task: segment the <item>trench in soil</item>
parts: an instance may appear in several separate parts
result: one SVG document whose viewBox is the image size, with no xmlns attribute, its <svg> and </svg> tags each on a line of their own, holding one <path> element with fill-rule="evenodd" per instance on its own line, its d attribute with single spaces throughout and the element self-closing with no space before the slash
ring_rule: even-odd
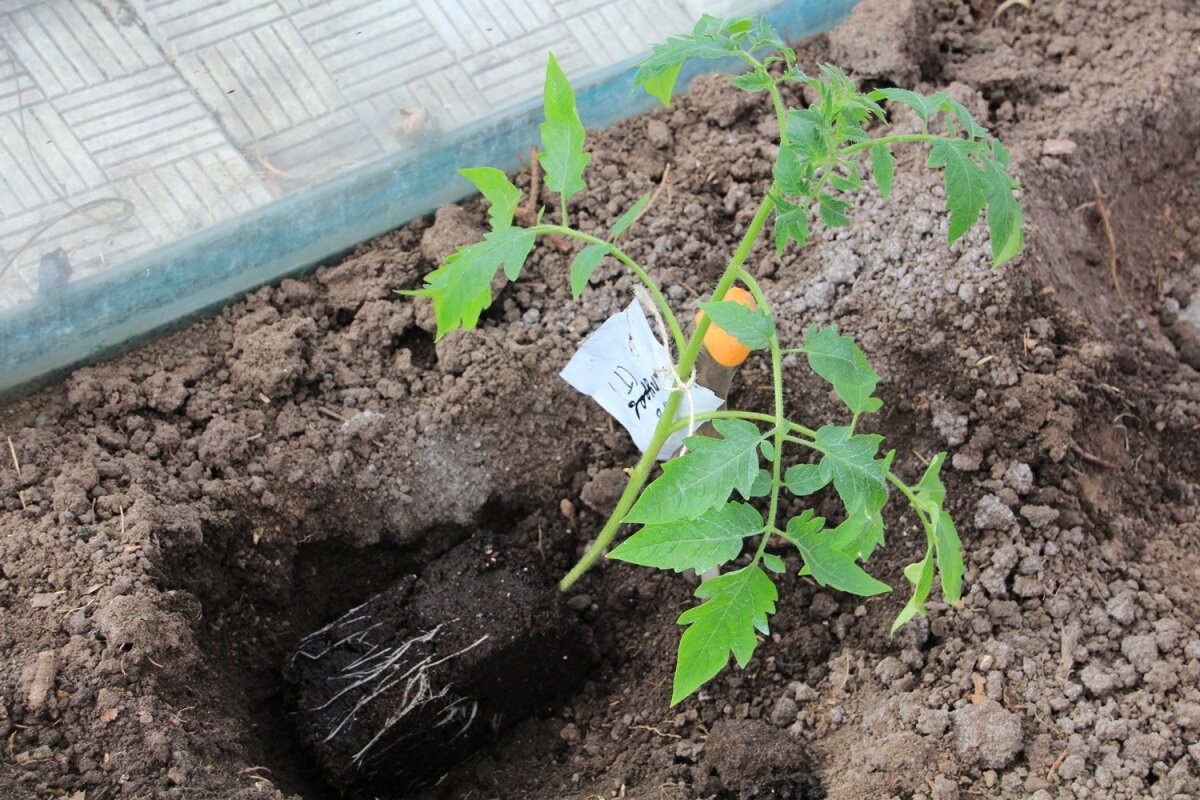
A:
<svg viewBox="0 0 1200 800">
<path fill-rule="evenodd" d="M 197 629 L 197 644 L 205 659 L 198 674 L 204 677 L 175 702 L 182 708 L 205 704 L 210 723 L 228 730 L 253 765 L 264 767 L 280 790 L 314 800 L 337 797 L 298 738 L 282 668 L 301 639 L 384 590 L 404 576 L 420 573 L 423 567 L 476 532 L 501 530 L 523 511 L 489 501 L 471 526 L 442 526 L 426 530 L 418 538 L 419 544 L 407 546 L 384 542 L 363 546 L 349 545 L 361 532 L 324 527 L 321 539 L 291 521 L 267 520 L 249 514 L 204 530 L 205 546 L 178 560 L 166 559 L 164 588 L 188 591 L 200 600 L 204 618 Z M 337 500 L 323 519 L 360 519 L 374 508 L 368 499 Z"/>
</svg>

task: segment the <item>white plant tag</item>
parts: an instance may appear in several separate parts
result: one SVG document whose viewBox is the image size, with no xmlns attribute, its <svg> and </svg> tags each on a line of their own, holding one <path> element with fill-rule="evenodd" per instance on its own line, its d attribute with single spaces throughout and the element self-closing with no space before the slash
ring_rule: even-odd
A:
<svg viewBox="0 0 1200 800">
<path fill-rule="evenodd" d="M 638 448 L 645 453 L 668 399 L 673 382 L 671 361 L 664 346 L 654 335 L 641 305 L 635 300 L 623 311 L 609 318 L 585 340 L 560 374 L 572 387 L 594 399 L 627 429 Z M 725 402 L 707 388 L 695 384 L 690 390 L 695 414 L 717 410 Z M 657 455 L 658 460 L 667 460 L 679 449 L 688 432 L 685 428 L 670 436 Z M 678 408 L 677 419 L 686 419 L 690 411 L 686 396 Z"/>
</svg>

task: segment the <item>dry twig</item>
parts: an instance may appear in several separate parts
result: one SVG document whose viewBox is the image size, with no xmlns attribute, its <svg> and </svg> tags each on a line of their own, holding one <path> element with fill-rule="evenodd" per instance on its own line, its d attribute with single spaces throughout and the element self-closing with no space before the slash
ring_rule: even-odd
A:
<svg viewBox="0 0 1200 800">
<path fill-rule="evenodd" d="M 1109 263 L 1110 273 L 1114 288 L 1119 295 L 1123 297 L 1123 291 L 1118 272 L 1118 258 L 1116 241 L 1109 214 L 1103 199 L 1098 182 L 1093 178 L 1093 184 L 1095 192 L 1095 207 L 1100 217 L 1109 247 L 1110 254 Z"/>
</svg>

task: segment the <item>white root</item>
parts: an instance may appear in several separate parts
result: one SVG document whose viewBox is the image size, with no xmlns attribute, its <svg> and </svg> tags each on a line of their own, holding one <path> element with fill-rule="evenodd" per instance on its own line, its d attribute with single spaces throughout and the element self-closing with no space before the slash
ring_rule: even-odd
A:
<svg viewBox="0 0 1200 800">
<path fill-rule="evenodd" d="M 477 647 L 489 638 L 486 634 L 464 648 L 439 658 L 432 655 L 416 658 L 415 647 L 435 640 L 442 628 L 441 624 L 394 647 L 385 647 L 371 640 L 370 633 L 380 627 L 380 622 L 353 630 L 317 652 L 305 649 L 321 636 L 333 637 L 355 624 L 367 620 L 367 615 L 352 616 L 363 606 L 359 606 L 340 619 L 306 637 L 293 657 L 292 664 L 300 656 L 316 661 L 336 649 L 351 643 L 366 645 L 366 651 L 354 661 L 343 666 L 333 680 L 347 683 L 323 703 L 307 710 L 319 712 L 350 694 L 358 692 L 360 696 L 337 724 L 322 740 L 326 744 L 352 725 L 361 711 L 386 693 L 396 688 L 399 696 L 390 701 L 395 709 L 361 749 L 352 756 L 351 767 L 361 768 L 367 755 L 393 727 L 421 707 L 450 695 L 451 685 L 434 687 L 429 677 L 430 670 Z M 478 713 L 478 702 L 466 697 L 456 697 L 437 712 L 434 729 L 458 724 L 458 729 L 450 739 L 456 739 L 468 730 L 475 721 Z"/>
</svg>

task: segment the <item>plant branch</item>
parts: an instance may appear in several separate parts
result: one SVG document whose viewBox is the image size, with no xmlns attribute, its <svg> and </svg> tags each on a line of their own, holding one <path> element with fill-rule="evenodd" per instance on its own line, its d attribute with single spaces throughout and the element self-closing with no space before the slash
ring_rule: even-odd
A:
<svg viewBox="0 0 1200 800">
<path fill-rule="evenodd" d="M 608 245 L 611 254 L 632 271 L 646 287 L 661 312 L 671 332 L 676 348 L 681 352 L 686 344 L 686 338 L 675 316 L 662 292 L 646 271 L 635 261 L 614 244 L 598 237 L 567 227 L 547 224 L 529 227 L 536 234 L 559 235 L 575 238 L 590 244 Z"/>
<path fill-rule="evenodd" d="M 608 521 L 581 559 L 559 582 L 559 590 L 565 592 L 583 575 L 606 550 L 619 529 L 622 521 L 632 507 L 647 479 L 660 451 L 671 432 L 683 393 L 676 391 L 670 393 L 659 421 L 649 444 L 631 473 L 629 481 Z M 773 200 L 768 195 L 763 200 L 714 291 L 713 299 L 720 301 L 735 281 L 774 206 Z M 697 359 L 710 322 L 708 315 L 703 315 L 681 355 L 676 371 L 679 375 L 690 375 Z M 569 229 L 559 231 L 555 226 L 537 226 L 534 230 L 545 228 L 596 243 L 605 243 L 601 240 Z M 651 281 L 648 286 L 657 300 L 663 295 Z M 613 253 L 620 252 L 614 246 Z"/>
</svg>

